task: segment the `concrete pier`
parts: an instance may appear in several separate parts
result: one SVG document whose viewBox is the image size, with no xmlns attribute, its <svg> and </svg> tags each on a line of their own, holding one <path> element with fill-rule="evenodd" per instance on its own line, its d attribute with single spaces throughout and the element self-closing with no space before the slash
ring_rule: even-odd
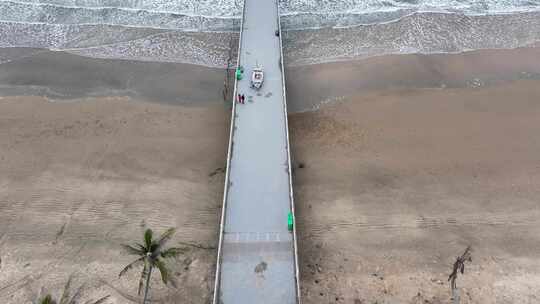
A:
<svg viewBox="0 0 540 304">
<path fill-rule="evenodd" d="M 244 78 L 235 82 L 235 103 L 233 107 L 223 210 L 218 253 L 214 304 L 264 303 L 287 304 L 299 303 L 299 288 L 295 226 L 291 232 L 286 224 L 289 214 L 294 215 L 287 116 L 282 55 L 281 34 L 277 0 L 245 0 L 242 22 L 238 65 L 244 68 Z M 264 83 L 258 91 L 250 86 L 252 69 L 258 65 L 264 69 Z M 236 102 L 238 94 L 246 96 L 244 105 Z"/>
</svg>

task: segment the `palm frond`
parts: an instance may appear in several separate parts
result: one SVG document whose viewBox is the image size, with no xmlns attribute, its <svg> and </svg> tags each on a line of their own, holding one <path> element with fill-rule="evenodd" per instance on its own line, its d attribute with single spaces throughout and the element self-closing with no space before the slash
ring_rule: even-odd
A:
<svg viewBox="0 0 540 304">
<path fill-rule="evenodd" d="M 171 239 L 171 238 L 175 232 L 176 231 L 175 228 L 169 228 L 163 233 L 157 241 L 158 246 L 161 248 L 167 241 Z"/>
<path fill-rule="evenodd" d="M 147 256 L 142 256 L 129 264 L 119 273 L 119 277 L 123 276 L 126 272 L 130 270 L 137 265 L 138 265 L 144 261 L 146 257 Z"/>
<path fill-rule="evenodd" d="M 141 256 L 145 254 L 145 251 L 141 250 L 143 249 L 138 249 L 130 245 L 121 244 L 122 248 L 129 254 L 135 255 L 139 255 Z"/>
<path fill-rule="evenodd" d="M 216 249 L 216 247 L 214 246 L 205 245 L 197 243 L 188 242 L 184 242 L 180 241 L 181 242 L 177 242 L 181 245 L 187 246 L 199 249 L 210 250 Z"/>
<path fill-rule="evenodd" d="M 169 273 L 167 268 L 163 261 L 156 259 L 154 262 L 154 263 L 159 270 L 161 275 L 162 280 L 164 284 L 167 284 L 169 280 Z"/>
<path fill-rule="evenodd" d="M 178 288 L 176 278 L 173 276 L 169 276 L 168 281 L 168 283 L 174 287 L 174 288 Z"/>
<path fill-rule="evenodd" d="M 91 302 L 94 300 L 90 300 L 85 303 L 86 304 L 101 304 L 105 303 L 105 301 L 111 296 L 109 295 L 106 296 L 101 298 L 94 302 Z"/>
<path fill-rule="evenodd" d="M 151 229 L 147 229 L 144 234 L 145 245 L 146 248 L 150 248 L 152 244 L 152 237 L 153 233 Z"/>
<path fill-rule="evenodd" d="M 142 294 L 141 293 L 141 291 L 144 285 L 144 282 L 148 274 L 148 264 L 145 258 L 144 260 L 144 265 L 139 282 L 138 291 L 138 295 Z"/>
<path fill-rule="evenodd" d="M 39 304 L 57 304 L 56 300 L 55 302 L 54 300 L 50 294 L 47 294 L 44 298 L 39 301 Z"/>
<path fill-rule="evenodd" d="M 157 258 L 155 257 L 159 256 L 160 249 L 158 244 L 156 243 L 152 243 L 150 247 L 148 252 L 151 253 L 152 258 Z"/>
<path fill-rule="evenodd" d="M 166 258 L 173 258 L 178 256 L 181 254 L 182 254 L 189 250 L 186 248 L 181 248 L 178 247 L 174 248 L 170 248 L 160 253 L 161 257 Z"/>
<path fill-rule="evenodd" d="M 141 251 L 146 252 L 148 251 L 148 247 L 147 249 L 143 244 L 139 243 L 135 243 L 135 247 L 136 245 Z"/>
<path fill-rule="evenodd" d="M 69 296 L 71 285 L 71 281 L 72 283 L 73 276 L 70 275 L 70 276 L 67 281 L 62 294 L 59 304 L 68 304 L 69 302 Z"/>
</svg>

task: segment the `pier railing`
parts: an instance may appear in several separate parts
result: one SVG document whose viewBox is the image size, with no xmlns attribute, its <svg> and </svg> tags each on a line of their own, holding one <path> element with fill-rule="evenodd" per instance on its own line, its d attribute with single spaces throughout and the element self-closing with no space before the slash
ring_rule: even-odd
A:
<svg viewBox="0 0 540 304">
<path fill-rule="evenodd" d="M 232 105 L 230 125 L 229 140 L 227 156 L 227 160 L 225 178 L 223 197 L 222 210 L 220 222 L 218 247 L 217 251 L 215 280 L 214 287 L 213 304 L 218 304 L 218 301 L 220 290 L 221 266 L 222 248 L 224 236 L 224 229 L 225 225 L 227 204 L 230 182 L 229 180 L 230 176 L 230 166 L 233 150 L 234 141 L 233 143 L 235 128 L 236 104 L 235 100 L 237 93 L 238 80 L 235 75 L 233 96 L 232 97 Z M 240 24 L 239 42 L 238 46 L 237 65 L 238 69 L 241 65 L 240 59 L 241 55 L 240 50 L 242 46 L 242 41 L 243 25 L 245 14 L 245 9 L 246 7 L 244 1 L 242 1 L 242 14 Z"/>
<path fill-rule="evenodd" d="M 286 88 L 285 71 L 283 50 L 282 39 L 283 39 L 280 19 L 279 4 L 279 0 L 274 0 L 278 2 L 276 6 L 277 10 L 277 19 L 280 47 L 280 62 L 282 77 L 283 102 L 286 139 L 286 143 L 288 159 L 289 190 L 290 204 L 291 212 L 293 216 L 293 242 L 295 275 L 296 293 L 296 300 L 297 304 L 301 304 L 300 281 L 299 261 L 298 254 L 297 229 L 296 222 L 296 217 L 293 186 L 292 177 L 291 155 L 288 120 L 288 114 L 286 92 Z"/>
</svg>

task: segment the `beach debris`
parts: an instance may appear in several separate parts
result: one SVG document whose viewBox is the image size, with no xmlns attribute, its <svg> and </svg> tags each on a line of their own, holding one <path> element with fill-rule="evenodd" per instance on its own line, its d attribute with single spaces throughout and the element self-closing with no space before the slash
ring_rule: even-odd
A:
<svg viewBox="0 0 540 304">
<path fill-rule="evenodd" d="M 461 274 L 464 274 L 464 270 L 465 264 L 466 261 L 472 262 L 471 248 L 472 247 L 468 246 L 462 255 L 456 258 L 456 261 L 453 266 L 453 270 L 448 279 L 451 283 L 451 287 L 452 289 L 456 289 L 456 281 L 458 276 L 458 272 L 461 272 Z"/>
<path fill-rule="evenodd" d="M 183 267 L 184 265 L 183 269 L 185 272 L 189 271 L 190 267 L 193 262 L 193 260 L 191 258 L 187 257 L 183 262 Z"/>
<path fill-rule="evenodd" d="M 57 244 L 59 239 L 60 239 L 60 237 L 64 234 L 66 225 L 68 223 L 64 223 L 61 227 L 59 231 L 56 234 L 55 241 L 54 239 L 53 244 Z"/>
<path fill-rule="evenodd" d="M 466 82 L 469 87 L 476 88 L 484 86 L 485 84 L 482 80 L 478 78 L 475 78 Z"/>
<path fill-rule="evenodd" d="M 211 177 L 218 174 L 223 173 L 225 172 L 225 168 L 221 167 L 217 168 L 212 172 L 208 175 Z"/>
</svg>

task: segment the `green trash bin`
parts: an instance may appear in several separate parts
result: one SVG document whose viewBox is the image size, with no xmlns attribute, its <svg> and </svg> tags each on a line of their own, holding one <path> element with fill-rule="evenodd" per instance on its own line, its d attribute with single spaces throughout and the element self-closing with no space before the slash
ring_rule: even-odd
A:
<svg viewBox="0 0 540 304">
<path fill-rule="evenodd" d="M 241 68 L 237 68 L 235 74 L 236 74 L 236 78 L 237 80 L 241 80 L 242 78 L 243 73 L 242 72 Z"/>
<path fill-rule="evenodd" d="M 290 211 L 288 214 L 287 224 L 288 222 L 288 229 L 289 231 L 293 231 L 293 225 L 294 221 L 293 219 L 293 215 Z"/>
</svg>

